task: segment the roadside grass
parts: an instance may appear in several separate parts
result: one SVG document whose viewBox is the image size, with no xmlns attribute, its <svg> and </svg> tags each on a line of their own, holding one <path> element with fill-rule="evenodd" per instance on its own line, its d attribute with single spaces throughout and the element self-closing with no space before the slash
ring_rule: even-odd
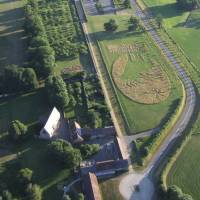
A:
<svg viewBox="0 0 200 200">
<path fill-rule="evenodd" d="M 167 185 L 176 185 L 180 187 L 184 192 L 189 194 L 192 195 L 195 200 L 199 200 L 200 194 L 199 188 L 200 186 L 200 173 L 199 175 L 200 167 L 199 163 L 200 159 L 200 147 L 199 149 L 200 143 L 200 136 L 198 133 L 197 135 L 193 135 L 192 137 L 186 145 L 174 163 L 167 177 Z M 200 130 L 200 126 L 198 130 L 199 132 Z"/>
<path fill-rule="evenodd" d="M 120 193 L 119 188 L 120 179 L 118 178 L 112 178 L 114 179 L 103 180 L 99 181 L 99 185 L 101 190 L 101 195 L 102 193 L 103 200 L 124 200 L 124 199 Z"/>
<path fill-rule="evenodd" d="M 52 163 L 48 161 L 46 154 L 46 149 L 48 142 L 43 140 L 35 139 L 31 139 L 19 145 L 9 145 L 8 154 L 0 157 L 0 177 L 2 182 L 6 183 L 8 187 L 13 194 L 17 195 L 16 191 L 17 185 L 16 185 L 13 177 L 16 177 L 16 173 L 18 168 L 23 168 L 27 167 L 34 171 L 34 175 L 33 177 L 35 182 L 41 186 L 43 193 L 44 199 L 48 199 L 52 200 L 61 199 L 63 194 L 62 190 L 57 188 L 58 184 L 69 179 L 71 175 L 71 171 L 66 168 L 60 168 L 56 163 L 52 164 Z"/>
<path fill-rule="evenodd" d="M 18 1 L 20 0 L 2 0 L 0 3 L 0 49 L 1 47 L 0 54 L 0 73 L 1 73 L 6 65 L 10 64 L 14 64 L 23 65 L 26 60 L 26 39 L 25 34 L 23 29 L 24 19 L 24 15 L 23 6 L 25 2 L 24 0 Z"/>
<path fill-rule="evenodd" d="M 153 13 L 154 14 L 162 14 L 162 15 L 164 19 L 164 26 L 165 28 L 171 36 L 185 52 L 187 55 L 198 68 L 200 71 L 200 59 L 199 55 L 200 49 L 200 15 L 200 10 L 195 10 L 191 12 L 184 12 L 178 9 L 176 5 L 176 1 L 174 0 L 144 0 L 145 3 Z"/>
<path fill-rule="evenodd" d="M 123 110 L 127 119 L 127 124 L 129 128 L 129 132 L 133 134 L 139 132 L 153 128 L 160 125 L 166 120 L 166 116 L 174 109 L 172 105 L 174 101 L 182 96 L 180 83 L 169 64 L 167 62 L 161 55 L 159 51 L 146 33 L 131 33 L 127 31 L 128 25 L 128 20 L 130 16 L 110 15 L 105 15 L 100 17 L 98 16 L 88 17 L 89 21 L 89 26 L 92 37 L 93 36 L 97 39 L 102 52 L 103 56 L 108 71 L 111 75 L 112 66 L 113 62 L 117 58 L 118 54 L 112 54 L 108 51 L 107 46 L 110 45 L 118 45 L 135 43 L 146 44 L 149 52 L 148 56 L 159 62 L 170 80 L 171 84 L 171 92 L 169 96 L 166 100 L 159 103 L 158 104 L 148 105 L 137 103 L 124 96 L 116 87 L 117 94 Z M 145 58 L 146 55 L 144 53 L 144 61 L 135 61 L 128 63 L 123 78 L 137 78 L 140 73 L 152 67 L 148 59 Z M 104 31 L 103 24 L 112 18 L 115 19 L 119 26 L 118 30 L 114 33 L 108 33 Z"/>
</svg>

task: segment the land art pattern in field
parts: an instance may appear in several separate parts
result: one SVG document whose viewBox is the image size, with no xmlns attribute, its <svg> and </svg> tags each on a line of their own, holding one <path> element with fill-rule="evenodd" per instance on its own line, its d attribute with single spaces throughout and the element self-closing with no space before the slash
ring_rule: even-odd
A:
<svg viewBox="0 0 200 200">
<path fill-rule="evenodd" d="M 160 102 L 164 100 L 169 96 L 170 92 L 170 82 L 168 78 L 162 69 L 155 61 L 151 60 L 152 68 L 144 72 L 142 72 L 137 80 L 122 80 L 121 76 L 123 75 L 126 66 L 129 60 L 130 55 L 126 54 L 118 57 L 115 61 L 113 65 L 112 72 L 112 76 L 115 83 L 122 93 L 126 96 L 134 101 L 145 104 L 155 104 Z"/>
</svg>

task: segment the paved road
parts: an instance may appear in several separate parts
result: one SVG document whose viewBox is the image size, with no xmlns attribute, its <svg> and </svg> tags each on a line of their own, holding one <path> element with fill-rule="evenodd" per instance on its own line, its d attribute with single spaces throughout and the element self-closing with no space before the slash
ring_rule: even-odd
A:
<svg viewBox="0 0 200 200">
<path fill-rule="evenodd" d="M 155 30 L 150 26 L 148 15 L 144 14 L 138 6 L 135 1 L 136 0 L 131 0 L 131 4 L 135 11 L 137 16 L 142 20 L 145 27 L 153 39 L 161 49 L 164 54 L 172 64 L 174 68 L 177 72 L 184 85 L 186 93 L 186 98 L 185 107 L 181 115 L 181 116 L 172 130 L 170 134 L 166 139 L 147 167 L 142 173 L 133 173 L 126 176 L 122 181 L 120 185 L 120 191 L 124 197 L 124 198 L 128 199 L 147 200 L 151 200 L 153 197 L 154 191 L 152 186 L 154 185 L 150 181 L 151 177 L 157 168 L 161 161 L 166 155 L 176 140 L 182 133 L 188 124 L 192 116 L 194 109 L 196 101 L 196 96 L 194 88 L 191 80 L 186 73 L 184 69 L 182 69 L 180 65 L 177 61 L 173 54 L 161 39 Z M 134 188 L 135 183 L 141 185 L 141 192 L 135 192 L 129 188 Z M 146 191 L 148 191 L 149 195 L 145 196 Z"/>
</svg>

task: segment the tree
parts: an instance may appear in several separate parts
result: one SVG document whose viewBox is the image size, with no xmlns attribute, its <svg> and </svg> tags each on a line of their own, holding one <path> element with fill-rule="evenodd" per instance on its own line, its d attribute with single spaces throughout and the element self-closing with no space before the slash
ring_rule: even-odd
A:
<svg viewBox="0 0 200 200">
<path fill-rule="evenodd" d="M 54 106 L 58 107 L 58 108 L 63 110 L 68 106 L 70 99 L 66 86 L 66 85 L 61 76 L 50 76 L 46 79 L 45 84 L 45 85 L 47 92 L 48 98 L 51 105 Z"/>
<path fill-rule="evenodd" d="M 97 153 L 100 149 L 100 148 L 99 144 L 83 144 L 85 145 L 81 145 L 80 148 L 81 154 L 84 159 L 88 158 L 93 155 Z"/>
<path fill-rule="evenodd" d="M 27 188 L 26 190 L 27 194 L 27 200 L 42 200 L 42 191 L 39 185 L 35 184 L 32 184 L 30 183 Z"/>
<path fill-rule="evenodd" d="M 49 76 L 52 72 L 55 65 L 55 53 L 53 49 L 49 46 L 41 46 L 37 48 L 30 48 L 29 51 L 31 63 L 34 68 L 39 76 L 45 77 Z"/>
<path fill-rule="evenodd" d="M 124 0 L 123 4 L 125 8 L 131 8 L 130 0 Z"/>
<path fill-rule="evenodd" d="M 118 27 L 118 25 L 117 25 L 115 20 L 114 19 L 110 19 L 108 22 L 104 23 L 104 29 L 107 31 L 116 31 Z"/>
<path fill-rule="evenodd" d="M 39 86 L 37 78 L 35 71 L 31 68 L 25 68 L 23 72 L 22 73 L 22 86 L 25 92 L 26 91 L 27 91 L 38 88 L 38 84 Z"/>
<path fill-rule="evenodd" d="M 14 140 L 18 140 L 22 138 L 22 139 L 25 138 L 26 134 L 27 136 L 27 130 L 28 130 L 26 125 L 25 125 L 18 120 L 15 120 L 11 122 L 9 126 L 9 130 L 8 130 L 10 137 Z"/>
<path fill-rule="evenodd" d="M 62 200 L 71 200 L 71 199 L 69 195 L 64 195 Z"/>
<path fill-rule="evenodd" d="M 43 36 L 37 36 L 32 38 L 30 43 L 30 47 L 33 48 L 44 46 L 49 46 L 49 43 L 47 38 Z"/>
<path fill-rule="evenodd" d="M 17 176 L 20 186 L 24 186 L 24 187 L 28 185 L 30 182 L 31 184 L 33 173 L 33 171 L 28 168 L 23 168 L 25 169 L 22 169 L 19 171 Z"/>
<path fill-rule="evenodd" d="M 138 18 L 131 16 L 129 20 L 129 24 L 130 24 L 128 28 L 130 31 L 134 31 L 140 28 L 141 24 L 140 26 L 140 22 Z"/>
<path fill-rule="evenodd" d="M 4 190 L 2 193 L 3 200 L 13 200 L 13 198 L 11 192 L 7 190 Z"/>
<path fill-rule="evenodd" d="M 50 158 L 51 159 L 53 159 L 53 161 L 56 161 L 62 165 L 66 166 L 70 168 L 74 168 L 80 165 L 80 163 L 82 159 L 81 154 L 79 150 L 72 147 L 72 145 L 68 142 L 64 140 L 60 139 L 52 142 L 48 145 L 48 151 L 47 151 Z"/>
<path fill-rule="evenodd" d="M 99 113 L 94 110 L 89 110 L 88 113 L 88 121 L 90 122 L 90 126 L 93 128 L 97 128 L 101 127 L 102 123 L 102 121 L 100 117 Z"/>
<path fill-rule="evenodd" d="M 15 65 L 9 65 L 11 66 L 7 66 L 4 71 L 4 83 L 5 91 L 9 92 L 7 93 L 23 91 L 28 91 L 34 89 L 38 87 L 38 81 L 35 72 L 32 68 L 25 68 L 19 67 Z"/>
<path fill-rule="evenodd" d="M 78 195 L 77 200 L 84 200 L 85 199 L 83 193 L 78 193 Z"/>
<path fill-rule="evenodd" d="M 12 92 L 16 92 L 20 90 L 21 86 L 21 80 L 20 82 L 21 74 L 23 70 L 16 65 L 8 65 L 10 66 L 5 67 L 4 72 L 4 85 L 5 89 L 8 93 Z"/>
<path fill-rule="evenodd" d="M 159 29 L 162 28 L 163 22 L 163 18 L 161 14 L 158 14 L 156 17 L 156 19 Z"/>
</svg>

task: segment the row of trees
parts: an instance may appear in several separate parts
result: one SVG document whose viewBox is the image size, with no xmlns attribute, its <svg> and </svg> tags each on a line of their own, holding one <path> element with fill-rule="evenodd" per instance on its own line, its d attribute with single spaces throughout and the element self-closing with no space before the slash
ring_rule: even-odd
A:
<svg viewBox="0 0 200 200">
<path fill-rule="evenodd" d="M 55 65 L 55 55 L 54 51 L 50 46 L 47 37 L 44 25 L 40 16 L 38 13 L 39 7 L 38 9 L 38 4 L 36 0 L 28 0 L 28 1 L 25 7 L 25 30 L 27 34 L 29 37 L 29 57 L 30 65 L 34 68 L 36 72 L 39 77 L 46 77 L 51 74 Z"/>
</svg>

